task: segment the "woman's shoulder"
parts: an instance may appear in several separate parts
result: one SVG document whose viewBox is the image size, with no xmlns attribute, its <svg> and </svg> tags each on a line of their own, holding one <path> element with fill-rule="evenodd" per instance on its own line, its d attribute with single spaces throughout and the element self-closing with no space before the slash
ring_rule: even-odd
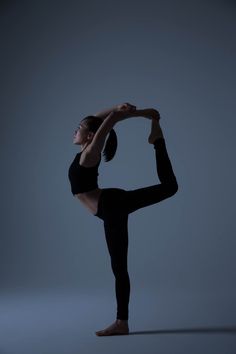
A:
<svg viewBox="0 0 236 354">
<path fill-rule="evenodd" d="M 86 151 L 81 151 L 81 152 L 77 154 L 79 159 L 79 163 L 81 166 L 88 167 L 93 167 L 98 166 L 101 160 L 101 153 L 95 154 L 85 150 Z"/>
</svg>

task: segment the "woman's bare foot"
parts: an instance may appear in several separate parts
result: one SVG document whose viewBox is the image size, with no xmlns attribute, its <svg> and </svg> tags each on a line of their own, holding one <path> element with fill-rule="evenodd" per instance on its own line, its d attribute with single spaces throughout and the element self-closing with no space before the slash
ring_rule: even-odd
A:
<svg viewBox="0 0 236 354">
<path fill-rule="evenodd" d="M 95 332 L 97 336 L 101 336 L 118 335 L 122 335 L 129 334 L 129 330 L 128 321 L 122 320 L 116 320 L 113 324 L 103 330 L 102 330 Z"/>
<path fill-rule="evenodd" d="M 158 139 L 160 137 L 164 138 L 162 130 L 159 123 L 159 122 L 160 121 L 155 118 L 152 119 L 151 132 L 149 136 L 148 141 L 151 144 L 153 144 L 157 138 Z"/>
<path fill-rule="evenodd" d="M 160 116 L 159 111 L 153 108 L 148 108 L 141 111 L 142 112 L 142 116 L 146 117 L 144 118 L 152 119 L 156 119 L 158 121 L 160 120 Z"/>
</svg>

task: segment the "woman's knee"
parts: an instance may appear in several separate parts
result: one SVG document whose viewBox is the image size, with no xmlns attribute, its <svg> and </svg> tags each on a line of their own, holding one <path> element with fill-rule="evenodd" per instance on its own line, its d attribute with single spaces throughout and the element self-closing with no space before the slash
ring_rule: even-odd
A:
<svg viewBox="0 0 236 354">
<path fill-rule="evenodd" d="M 175 179 L 173 183 L 172 188 L 173 194 L 177 193 L 178 189 L 178 184 L 176 178 Z"/>
<path fill-rule="evenodd" d="M 117 259 L 117 254 L 115 257 L 114 254 L 111 258 L 111 266 L 114 274 L 119 277 L 123 277 L 127 276 L 128 271 L 127 258 L 127 251 L 125 251 L 123 255 L 118 257 Z"/>
<path fill-rule="evenodd" d="M 127 266 L 123 267 L 119 267 L 112 265 L 112 270 L 114 275 L 116 279 L 122 279 L 120 280 L 124 279 L 129 278 L 129 276 Z"/>
<path fill-rule="evenodd" d="M 178 184 L 176 179 L 174 179 L 174 180 L 165 184 L 167 190 L 169 195 L 172 196 L 177 193 L 178 189 Z"/>
</svg>

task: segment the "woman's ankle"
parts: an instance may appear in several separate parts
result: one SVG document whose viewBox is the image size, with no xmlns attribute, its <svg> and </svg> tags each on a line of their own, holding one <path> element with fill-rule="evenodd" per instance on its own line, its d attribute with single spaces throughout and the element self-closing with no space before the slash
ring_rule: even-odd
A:
<svg viewBox="0 0 236 354">
<path fill-rule="evenodd" d="M 153 143 L 154 147 L 154 149 L 157 149 L 163 146 L 165 146 L 165 138 L 162 136 L 158 137 L 157 138 Z"/>
<path fill-rule="evenodd" d="M 123 323 L 128 323 L 128 320 L 116 319 L 116 321 L 118 324 Z"/>
<path fill-rule="evenodd" d="M 160 126 L 159 122 L 158 122 L 153 119 L 152 118 L 151 130 L 148 140 L 148 141 L 150 144 L 154 144 L 155 141 L 159 138 L 164 138 L 163 132 Z"/>
</svg>

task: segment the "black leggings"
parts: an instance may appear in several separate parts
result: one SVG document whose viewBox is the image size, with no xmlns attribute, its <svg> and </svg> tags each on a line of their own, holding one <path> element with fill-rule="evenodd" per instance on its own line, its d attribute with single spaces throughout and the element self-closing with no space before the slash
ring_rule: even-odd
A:
<svg viewBox="0 0 236 354">
<path fill-rule="evenodd" d="M 158 138 L 154 144 L 157 172 L 161 184 L 157 184 L 143 188 L 132 190 L 126 190 L 118 188 L 103 188 L 98 203 L 98 208 L 96 216 L 104 221 L 104 227 L 106 240 L 111 260 L 111 265 L 113 273 L 115 277 L 115 285 L 117 305 L 117 319 L 128 320 L 129 309 L 128 311 L 130 292 L 130 281 L 127 266 L 128 244 L 128 215 L 136 210 L 159 202 L 174 195 L 178 189 L 176 178 L 173 172 L 171 163 L 169 159 L 164 138 Z"/>
</svg>

